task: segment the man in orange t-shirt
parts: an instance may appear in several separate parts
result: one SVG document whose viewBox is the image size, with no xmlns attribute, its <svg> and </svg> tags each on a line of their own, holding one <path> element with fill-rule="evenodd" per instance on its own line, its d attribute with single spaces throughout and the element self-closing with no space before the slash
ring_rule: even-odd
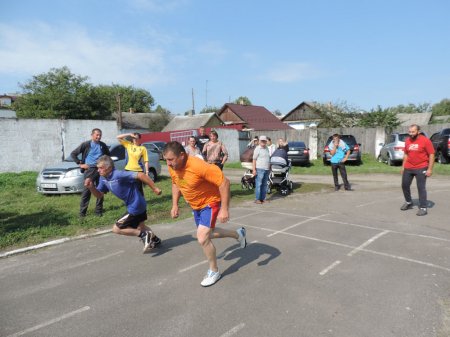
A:
<svg viewBox="0 0 450 337">
<path fill-rule="evenodd" d="M 215 227 L 216 219 L 223 223 L 227 222 L 229 218 L 230 183 L 223 173 L 216 165 L 206 163 L 202 159 L 188 155 L 182 145 L 175 141 L 167 143 L 163 151 L 172 181 L 172 205 L 171 214 L 172 218 L 178 217 L 179 213 L 178 203 L 181 196 L 182 195 L 192 208 L 195 221 L 197 228 L 197 239 L 203 250 L 209 262 L 209 269 L 201 284 L 204 287 L 212 285 L 218 281 L 221 275 L 217 265 L 216 249 L 211 239 L 228 237 L 236 239 L 240 244 L 241 248 L 246 248 L 246 232 L 244 226 L 235 231 Z"/>
</svg>

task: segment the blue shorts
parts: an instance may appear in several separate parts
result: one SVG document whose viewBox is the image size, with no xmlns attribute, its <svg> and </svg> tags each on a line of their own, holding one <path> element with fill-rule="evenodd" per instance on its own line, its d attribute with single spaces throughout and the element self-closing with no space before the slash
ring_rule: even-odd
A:
<svg viewBox="0 0 450 337">
<path fill-rule="evenodd" d="M 216 221 L 220 208 L 221 203 L 216 203 L 209 205 L 202 209 L 198 210 L 193 210 L 193 212 L 195 223 L 197 227 L 200 225 L 205 226 L 211 228 L 215 228 L 215 225 Z"/>
</svg>

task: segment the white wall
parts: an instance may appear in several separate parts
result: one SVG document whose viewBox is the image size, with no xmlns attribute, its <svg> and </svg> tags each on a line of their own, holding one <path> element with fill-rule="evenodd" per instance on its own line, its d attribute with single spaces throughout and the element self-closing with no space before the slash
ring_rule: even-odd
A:
<svg viewBox="0 0 450 337">
<path fill-rule="evenodd" d="M 44 167 L 61 161 L 63 157 L 67 157 L 81 142 L 90 139 L 91 130 L 94 128 L 99 128 L 103 131 L 103 136 L 102 140 L 108 143 L 115 142 L 118 131 L 116 121 L 76 120 L 34 119 L 0 119 L 0 142 L 3 146 L 0 156 L 0 172 L 40 171 Z"/>
</svg>

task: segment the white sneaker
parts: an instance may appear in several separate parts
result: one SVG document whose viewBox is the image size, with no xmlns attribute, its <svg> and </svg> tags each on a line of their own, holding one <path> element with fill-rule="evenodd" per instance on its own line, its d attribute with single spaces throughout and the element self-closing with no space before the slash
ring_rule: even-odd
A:
<svg viewBox="0 0 450 337">
<path fill-rule="evenodd" d="M 246 237 L 246 229 L 243 227 L 242 227 L 235 231 L 238 233 L 239 239 L 238 237 L 238 241 L 240 244 L 240 248 L 245 248 L 247 244 Z"/>
<path fill-rule="evenodd" d="M 214 284 L 220 279 L 221 275 L 219 271 L 215 272 L 211 270 L 208 270 L 207 273 L 201 283 L 201 284 L 203 287 L 207 287 L 212 285 Z"/>
</svg>

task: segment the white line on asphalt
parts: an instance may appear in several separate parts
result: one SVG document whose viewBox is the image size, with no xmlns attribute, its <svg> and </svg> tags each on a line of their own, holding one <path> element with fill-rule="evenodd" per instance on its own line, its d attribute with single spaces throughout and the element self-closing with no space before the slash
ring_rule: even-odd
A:
<svg viewBox="0 0 450 337">
<path fill-rule="evenodd" d="M 319 274 L 322 276 L 324 275 L 329 271 L 341 263 L 342 262 L 338 260 L 336 261 L 329 266 L 322 270 Z"/>
<path fill-rule="evenodd" d="M 411 233 L 392 230 L 388 230 L 392 233 L 410 236 L 412 236 L 430 239 L 443 241 L 450 242 L 450 240 L 448 239 L 432 236 L 420 234 Z M 384 228 L 369 226 L 356 224 L 345 222 L 335 220 L 325 219 L 320 219 L 321 221 L 334 223 L 346 225 L 363 228 L 375 230 L 381 231 L 379 230 L 387 230 Z"/>
<path fill-rule="evenodd" d="M 357 253 L 357 252 L 362 250 L 370 244 L 382 236 L 390 232 L 391 231 L 386 230 L 380 233 L 379 233 L 368 240 L 358 247 L 354 249 L 349 253 L 346 255 L 350 257 Z"/>
<path fill-rule="evenodd" d="M 242 323 L 234 327 L 230 330 L 219 337 L 229 337 L 235 334 L 239 331 L 245 327 L 245 323 Z"/>
<path fill-rule="evenodd" d="M 371 201 L 373 202 L 364 203 L 364 204 L 357 205 L 354 207 L 362 207 L 374 204 L 380 201 Z"/>
<path fill-rule="evenodd" d="M 450 268 L 445 267 L 422 261 L 403 257 L 391 254 L 376 251 L 365 249 L 361 249 L 361 251 L 389 257 L 401 260 L 415 263 L 443 270 L 450 272 Z M 353 249 L 357 248 L 357 247 L 349 245 L 331 241 L 324 240 L 316 238 L 304 236 L 302 235 L 285 232 L 281 233 L 282 234 L 302 238 L 308 240 L 319 242 L 341 247 Z M 264 228 L 255 226 L 247 225 L 248 228 L 252 228 L 261 230 L 265 231 L 274 232 L 273 229 Z M 392 233 L 394 231 L 389 231 Z"/>
<path fill-rule="evenodd" d="M 443 270 L 450 272 L 450 268 L 445 267 L 438 265 L 422 261 L 408 258 L 387 253 L 381 252 L 365 249 L 362 250 L 362 251 L 379 255 L 389 257 L 400 260 L 414 263 Z"/>
<path fill-rule="evenodd" d="M 282 233 L 288 230 L 296 227 L 302 224 L 318 219 L 324 216 L 328 215 L 329 214 L 324 214 L 319 216 L 311 218 L 305 220 L 290 226 L 283 229 L 275 232 L 271 234 L 267 235 L 267 237 L 271 237 L 280 233 Z"/>
<path fill-rule="evenodd" d="M 122 254 L 125 251 L 120 251 L 104 256 L 94 259 L 78 263 L 79 264 L 70 265 L 64 268 L 62 268 L 62 270 L 66 270 L 75 268 L 79 267 L 96 262 L 102 261 L 109 258 Z"/>
<path fill-rule="evenodd" d="M 181 273 L 195 268 L 204 264 L 208 263 L 208 261 L 206 260 L 200 262 L 179 270 L 179 273 Z M 241 248 L 237 248 L 237 249 L 229 251 L 226 252 L 217 256 L 217 258 L 223 258 L 235 251 L 236 250 Z M 259 241 L 255 240 L 250 243 L 251 244 L 258 242 Z M 248 243 L 247 248 L 249 245 Z"/>
<path fill-rule="evenodd" d="M 75 315 L 85 311 L 90 310 L 90 306 L 86 306 L 84 307 L 79 309 L 63 315 L 61 316 L 48 321 L 40 324 L 28 329 L 18 332 L 8 336 L 6 337 L 14 337 L 21 336 L 26 334 L 37 330 L 50 325 L 71 317 Z"/>
</svg>

